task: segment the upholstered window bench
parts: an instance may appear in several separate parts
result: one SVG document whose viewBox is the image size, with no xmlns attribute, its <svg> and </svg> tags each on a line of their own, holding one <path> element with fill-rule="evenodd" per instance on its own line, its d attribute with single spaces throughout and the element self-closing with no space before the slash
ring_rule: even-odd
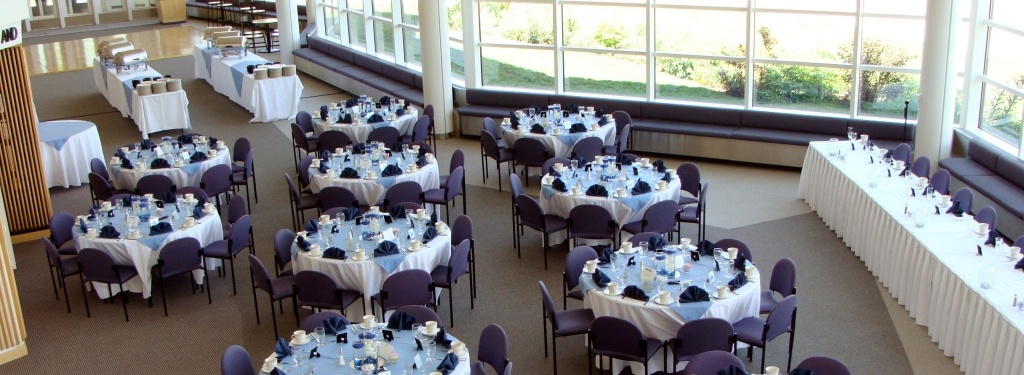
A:
<svg viewBox="0 0 1024 375">
<path fill-rule="evenodd" d="M 295 64 L 299 70 L 348 92 L 357 95 L 368 95 L 377 98 L 385 95 L 403 99 L 415 106 L 422 108 L 424 104 L 423 88 L 423 79 L 420 73 L 395 64 L 386 62 L 350 48 L 333 43 L 314 35 L 307 35 L 308 47 L 294 50 Z"/>
<path fill-rule="evenodd" d="M 939 167 L 947 169 L 951 176 L 951 192 L 966 186 L 975 191 L 972 210 L 976 211 L 986 205 L 994 207 L 997 214 L 997 230 L 1012 240 L 1024 234 L 1024 161 L 1011 154 L 1004 151 L 976 136 L 968 142 L 966 157 L 944 159 L 939 162 Z"/>
</svg>

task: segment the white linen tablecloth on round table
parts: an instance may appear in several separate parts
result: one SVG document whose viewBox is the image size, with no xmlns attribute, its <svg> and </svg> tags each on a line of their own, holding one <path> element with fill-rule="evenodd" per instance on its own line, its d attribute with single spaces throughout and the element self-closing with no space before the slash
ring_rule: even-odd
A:
<svg viewBox="0 0 1024 375">
<path fill-rule="evenodd" d="M 570 157 L 572 152 L 574 145 L 569 145 L 564 142 L 556 135 L 530 133 L 528 130 L 522 133 L 511 131 L 503 125 L 500 129 L 502 138 L 507 148 L 512 149 L 517 139 L 526 137 L 537 139 L 542 143 L 549 152 L 551 157 Z M 606 146 L 615 145 L 616 126 L 613 120 L 595 130 L 583 133 L 581 139 L 589 137 L 597 137 L 601 138 Z M 568 130 L 564 128 L 564 134 L 569 135 Z"/>
<path fill-rule="evenodd" d="M 96 126 L 90 122 L 75 120 L 42 122 L 38 124 L 39 129 L 58 127 L 70 123 L 89 125 L 88 128 L 70 136 L 59 150 L 47 143 L 45 139 L 40 138 L 40 148 L 42 163 L 48 187 L 59 186 L 67 187 L 72 186 L 77 186 L 88 183 L 88 174 L 91 170 L 90 163 L 93 158 L 104 159 L 102 147 Z"/>
<path fill-rule="evenodd" d="M 134 190 L 139 180 L 145 176 L 158 174 L 170 177 L 173 182 L 177 187 L 190 186 L 199 187 L 202 176 L 205 172 L 214 166 L 219 164 L 230 165 L 231 161 L 231 154 L 228 148 L 218 149 L 217 156 L 202 162 L 199 168 L 194 174 L 190 175 L 180 168 L 147 169 L 142 171 L 136 170 L 126 170 L 109 166 L 111 178 L 116 189 Z"/>
<path fill-rule="evenodd" d="M 373 126 L 365 123 L 360 125 L 346 124 L 327 124 L 324 120 L 314 119 L 315 133 L 319 135 L 326 131 L 331 130 L 343 131 L 354 143 L 365 143 L 370 133 L 374 128 Z M 388 122 L 389 126 L 397 128 L 402 135 L 411 135 L 413 131 L 414 126 L 419 114 L 415 112 L 398 117 L 396 120 Z"/>
<path fill-rule="evenodd" d="M 388 189 L 374 180 L 370 180 L 359 178 L 354 179 L 338 178 L 330 179 L 312 169 L 310 169 L 310 189 L 315 193 L 328 186 L 340 186 L 352 191 L 361 204 L 368 205 L 376 205 L 382 202 Z M 416 172 L 403 174 L 395 177 L 395 183 L 407 181 L 415 181 L 422 187 L 424 191 L 439 188 L 439 174 L 436 162 L 425 165 Z"/>
</svg>

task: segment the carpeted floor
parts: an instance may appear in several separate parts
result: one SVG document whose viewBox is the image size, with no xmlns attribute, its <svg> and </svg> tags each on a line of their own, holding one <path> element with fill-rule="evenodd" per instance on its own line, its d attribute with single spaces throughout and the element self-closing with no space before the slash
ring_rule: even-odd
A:
<svg viewBox="0 0 1024 375">
<path fill-rule="evenodd" d="M 921 362 L 928 362 L 928 373 L 958 373 L 956 366 L 920 333 L 923 329 L 901 320 L 896 326 L 890 312 L 907 314 L 891 306 L 866 268 L 796 196 L 798 171 L 699 161 L 706 178 L 717 181 L 709 203 L 710 239 L 733 237 L 751 244 L 765 285 L 774 262 L 784 256 L 794 259 L 798 267 L 799 310 L 793 363 L 810 356 L 826 355 L 843 361 L 856 373 L 904 373 L 922 372 L 905 350 L 908 335 L 917 335 L 911 345 Z M 232 343 L 244 346 L 257 361 L 273 351 L 273 329 L 264 295 L 260 294 L 262 325 L 256 325 L 248 266 L 243 257 L 235 264 L 239 294 L 232 296 L 229 278 L 212 277 L 213 305 L 207 305 L 203 295 L 192 295 L 184 278 L 168 283 L 170 317 L 163 317 L 158 295 L 152 309 L 137 295 L 132 295 L 129 307 L 132 322 L 124 323 L 119 303 L 105 304 L 90 294 L 93 317 L 86 319 L 78 277 L 68 279 L 72 314 L 65 313 L 64 301 L 54 299 L 40 242 L 15 245 L 18 284 L 27 325 L 29 356 L 0 366 L 0 374 L 121 373 L 218 373 L 221 352 Z M 512 242 L 509 192 L 498 192 L 494 173 L 485 185 L 481 180 L 476 141 L 454 139 L 442 141 L 438 150 L 443 170 L 452 151 L 459 147 L 467 154 L 469 213 L 476 227 L 480 280 L 475 309 L 469 309 L 468 281 L 456 286 L 454 334 L 475 350 L 481 328 L 497 322 L 508 331 L 516 374 L 550 374 L 552 362 L 543 355 L 540 299 L 536 280 L 543 280 L 557 297 L 561 292 L 561 269 L 567 248 L 564 243 L 554 248 L 550 270 L 544 271 L 539 236 L 527 230 L 522 260 L 516 257 Z M 289 226 L 289 205 L 282 173 L 294 174 L 289 137 L 282 130 L 287 123 L 247 123 L 252 116 L 201 81 L 193 80 L 191 56 L 152 62 L 155 69 L 184 79 L 194 131 L 218 137 L 229 144 L 242 135 L 253 141 L 260 201 L 252 205 L 257 254 L 268 265 L 271 261 L 273 232 Z M 40 119 L 75 118 L 97 123 L 106 151 L 138 139 L 137 127 L 128 119 L 121 118 L 94 88 L 89 70 L 31 77 Z M 585 342 L 579 338 L 559 339 L 559 370 L 569 374 L 586 372 Z M 300 108 L 307 110 L 348 95 L 310 77 L 301 76 L 305 87 Z M 80 213 L 88 207 L 88 188 L 51 189 L 54 209 Z M 769 345 L 767 363 L 785 365 L 786 336 Z M 278 318 L 280 332 L 289 332 L 297 325 L 288 307 Z M 697 237 L 693 226 L 684 228 L 684 236 Z M 447 317 L 446 300 L 438 312 Z M 680 160 L 667 160 L 673 168 Z M 758 373 L 755 363 L 747 369 Z"/>
</svg>

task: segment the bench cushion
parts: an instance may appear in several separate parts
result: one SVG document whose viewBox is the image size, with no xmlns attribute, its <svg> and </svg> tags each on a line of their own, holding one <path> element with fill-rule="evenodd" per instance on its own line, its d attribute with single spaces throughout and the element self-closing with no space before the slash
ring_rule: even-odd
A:
<svg viewBox="0 0 1024 375">
<path fill-rule="evenodd" d="M 1024 161 L 1008 153 L 1001 154 L 997 165 L 996 174 L 1012 183 L 1018 187 L 1024 188 Z"/>
<path fill-rule="evenodd" d="M 796 145 L 806 145 L 811 142 L 816 141 L 826 141 L 835 136 L 824 134 L 805 133 L 807 132 L 744 127 L 732 133 L 732 139 L 783 144 Z"/>
<path fill-rule="evenodd" d="M 723 138 L 731 138 L 733 133 L 741 128 L 735 126 L 717 125 L 688 122 L 680 122 L 667 120 L 651 119 L 639 119 L 633 118 L 633 131 L 642 131 L 662 133 L 679 134 Z"/>
<path fill-rule="evenodd" d="M 482 105 L 468 105 L 466 106 L 461 106 L 457 109 L 457 113 L 462 116 L 479 117 L 490 117 L 498 122 L 505 117 L 510 117 L 510 108 L 506 107 Z"/>
<path fill-rule="evenodd" d="M 974 137 L 969 141 L 967 155 L 969 158 L 993 172 L 997 170 L 997 164 L 999 157 L 1003 152 L 994 145 L 983 140 L 979 137 Z"/>
<path fill-rule="evenodd" d="M 351 66 L 337 67 L 332 70 L 336 72 L 351 78 L 357 81 L 362 82 L 366 80 L 376 78 L 380 75 L 366 70 L 358 66 L 350 65 Z"/>
<path fill-rule="evenodd" d="M 424 106 L 425 102 L 422 90 L 420 89 L 405 89 L 392 93 L 397 97 L 404 99 L 408 102 L 420 107 Z"/>
<path fill-rule="evenodd" d="M 741 118 L 742 110 L 729 108 L 703 107 L 687 105 L 654 102 L 642 103 L 642 117 L 645 119 L 655 119 L 684 122 L 699 124 L 726 125 L 737 128 L 741 125 Z"/>
<path fill-rule="evenodd" d="M 382 74 L 382 68 L 384 64 L 382 61 L 376 58 L 361 53 L 353 55 L 353 63 L 358 66 L 364 69 L 379 75 Z"/>
<path fill-rule="evenodd" d="M 328 43 L 330 50 L 330 55 L 335 58 L 348 63 L 354 63 L 354 57 L 357 53 L 357 52 L 349 48 L 331 43 Z"/>
<path fill-rule="evenodd" d="M 996 175 L 994 171 L 988 169 L 982 165 L 969 158 L 948 158 L 940 161 L 938 165 L 942 168 L 947 169 L 953 177 L 963 180 L 966 176 L 991 176 Z"/>
<path fill-rule="evenodd" d="M 394 93 L 403 90 L 409 89 L 409 86 L 403 84 L 392 79 L 380 76 L 375 77 L 362 80 L 363 83 L 387 93 Z"/>
<path fill-rule="evenodd" d="M 563 106 L 570 103 L 581 106 L 591 106 L 602 109 L 605 114 L 610 114 L 615 111 L 623 111 L 630 114 L 631 118 L 637 118 L 642 117 L 642 108 L 641 101 L 628 99 L 620 99 L 600 98 L 570 95 L 550 95 L 546 104 L 562 104 Z"/>
<path fill-rule="evenodd" d="M 742 127 L 783 131 L 797 133 L 810 133 L 834 137 L 846 137 L 847 127 L 847 119 L 834 117 L 799 115 L 795 114 L 750 110 L 742 112 Z M 821 137 L 812 137 L 816 140 L 821 140 Z M 771 134 L 769 132 L 759 134 Z M 825 137 L 825 141 L 831 137 Z"/>
<path fill-rule="evenodd" d="M 331 43 L 330 43 L 322 38 L 314 35 L 309 35 L 307 38 L 307 43 L 311 49 L 330 55 L 331 51 Z"/>
<path fill-rule="evenodd" d="M 469 104 L 486 106 L 508 108 L 502 112 L 507 113 L 512 110 L 547 104 L 547 94 L 535 94 L 519 92 L 510 92 L 479 89 L 468 89 L 466 95 L 467 101 Z"/>
<path fill-rule="evenodd" d="M 409 69 L 396 65 L 386 64 L 382 66 L 382 75 L 391 79 L 405 86 L 403 89 L 415 87 L 415 78 L 417 73 Z"/>
<path fill-rule="evenodd" d="M 868 134 L 871 139 L 888 140 L 892 140 L 910 143 L 913 139 L 913 130 L 911 125 L 904 126 L 904 124 L 895 122 L 860 119 L 849 119 L 847 125 L 859 134 Z M 907 129 L 912 128 L 908 135 Z"/>
<path fill-rule="evenodd" d="M 962 181 L 973 189 L 992 200 L 1017 217 L 1024 217 L 1024 189 L 999 176 L 992 175 L 988 176 L 968 176 L 963 178 Z"/>
</svg>

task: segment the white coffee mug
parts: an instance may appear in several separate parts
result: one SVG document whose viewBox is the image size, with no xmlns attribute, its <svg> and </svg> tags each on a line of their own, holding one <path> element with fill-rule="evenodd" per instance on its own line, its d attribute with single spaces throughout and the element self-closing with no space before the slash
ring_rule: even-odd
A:
<svg viewBox="0 0 1024 375">
<path fill-rule="evenodd" d="M 269 372 L 273 371 L 274 368 L 277 367 L 278 363 L 276 356 L 272 356 L 265 359 L 264 364 L 262 370 L 269 373 Z"/>
<path fill-rule="evenodd" d="M 138 229 L 134 229 L 130 231 L 130 235 L 132 238 L 136 238 L 140 237 L 140 233 Z"/>
<path fill-rule="evenodd" d="M 375 315 L 364 315 L 362 325 L 363 323 L 363 327 L 375 327 L 377 324 Z"/>
<path fill-rule="evenodd" d="M 194 200 L 194 194 L 188 193 L 187 192 L 184 196 L 186 201 L 188 201 L 190 202 Z"/>
<path fill-rule="evenodd" d="M 620 246 L 620 250 L 624 253 L 628 253 L 632 251 L 632 243 L 627 241 L 623 242 Z"/>
<path fill-rule="evenodd" d="M 778 367 L 776 366 L 767 366 L 765 369 L 765 375 L 778 375 L 780 371 Z"/>
<path fill-rule="evenodd" d="M 620 197 L 624 197 L 627 195 L 625 189 L 626 188 L 620 187 L 618 188 L 617 189 L 617 195 Z"/>
<path fill-rule="evenodd" d="M 195 218 L 191 216 L 190 216 L 186 218 L 185 223 L 186 226 L 190 227 L 195 225 Z"/>
<path fill-rule="evenodd" d="M 326 224 L 330 222 L 331 218 L 329 215 L 321 215 L 319 218 L 319 222 L 323 224 Z"/>
<path fill-rule="evenodd" d="M 728 291 L 728 286 L 724 285 L 719 285 L 717 288 L 717 294 L 718 298 L 722 299 L 727 297 L 729 290 Z"/>
<path fill-rule="evenodd" d="M 460 341 L 457 341 L 452 344 L 452 352 L 456 354 L 457 355 L 461 355 L 465 353 L 466 347 L 465 343 L 464 343 Z"/>
<path fill-rule="evenodd" d="M 942 195 L 941 198 L 942 205 L 946 206 L 950 204 L 951 202 L 951 196 L 947 195 Z"/>
<path fill-rule="evenodd" d="M 316 244 L 313 244 L 309 246 L 309 252 L 314 255 L 319 255 L 321 254 L 320 249 L 321 251 L 320 245 Z"/>
<path fill-rule="evenodd" d="M 691 240 L 690 238 L 683 238 L 681 239 L 680 240 L 680 246 L 686 248 L 690 246 Z"/>
<path fill-rule="evenodd" d="M 414 239 L 410 241 L 410 246 L 413 251 L 417 251 L 421 249 L 422 243 L 419 239 Z"/>
<path fill-rule="evenodd" d="M 96 229 L 91 227 L 90 227 L 86 229 L 86 232 L 87 236 L 92 237 L 96 237 L 97 235 Z"/>
<path fill-rule="evenodd" d="M 582 189 L 578 186 L 573 186 L 572 189 L 572 194 L 575 195 L 580 195 L 580 190 Z"/>
<path fill-rule="evenodd" d="M 1017 258 L 1020 254 L 1021 252 L 1020 247 L 1017 246 L 1013 246 L 1009 248 L 1009 256 L 1012 258 Z"/>
<path fill-rule="evenodd" d="M 110 210 L 112 206 L 111 203 L 111 202 L 106 201 L 102 203 L 102 209 L 105 210 Z"/>
<path fill-rule="evenodd" d="M 669 291 L 661 291 L 659 294 L 659 301 L 663 303 L 666 303 L 671 300 L 671 296 Z"/>
<path fill-rule="evenodd" d="M 989 230 L 989 224 L 987 223 L 979 223 L 978 226 L 977 232 L 981 235 L 987 235 Z"/>
<path fill-rule="evenodd" d="M 213 149 L 209 150 L 209 157 L 212 158 L 216 157 L 217 155 L 217 150 Z"/>
<path fill-rule="evenodd" d="M 738 252 L 738 248 L 734 247 L 730 247 L 726 250 L 728 251 L 728 255 L 730 259 L 736 259 Z"/>
<path fill-rule="evenodd" d="M 425 209 L 421 208 L 420 209 L 416 209 L 416 213 L 417 217 L 422 218 L 426 218 L 427 216 Z"/>
<path fill-rule="evenodd" d="M 747 279 L 751 278 L 755 276 L 757 271 L 755 266 L 751 265 L 745 267 L 745 275 L 749 278 Z"/>
<path fill-rule="evenodd" d="M 607 290 L 609 294 L 617 294 L 618 290 L 617 289 L 617 283 L 615 282 L 609 282 L 607 285 Z"/>
<path fill-rule="evenodd" d="M 662 190 L 666 188 L 668 183 L 667 181 L 663 180 L 659 180 L 658 185 L 659 189 Z"/>
<path fill-rule="evenodd" d="M 302 330 L 296 330 L 295 332 L 294 330 L 292 337 L 293 341 L 298 342 L 303 342 L 307 340 L 307 335 L 306 331 Z"/>
<path fill-rule="evenodd" d="M 374 213 L 379 213 L 380 211 L 379 206 L 370 206 L 369 208 L 369 212 Z"/>
<path fill-rule="evenodd" d="M 426 321 L 424 324 L 426 333 L 431 334 L 436 333 L 438 330 L 437 324 L 439 324 L 435 321 Z"/>
<path fill-rule="evenodd" d="M 592 273 L 596 271 L 597 261 L 595 260 L 588 260 L 586 263 L 585 267 L 587 272 Z"/>
<path fill-rule="evenodd" d="M 365 250 L 363 249 L 356 249 L 355 251 L 354 258 L 359 259 L 363 259 L 365 256 Z"/>
</svg>

